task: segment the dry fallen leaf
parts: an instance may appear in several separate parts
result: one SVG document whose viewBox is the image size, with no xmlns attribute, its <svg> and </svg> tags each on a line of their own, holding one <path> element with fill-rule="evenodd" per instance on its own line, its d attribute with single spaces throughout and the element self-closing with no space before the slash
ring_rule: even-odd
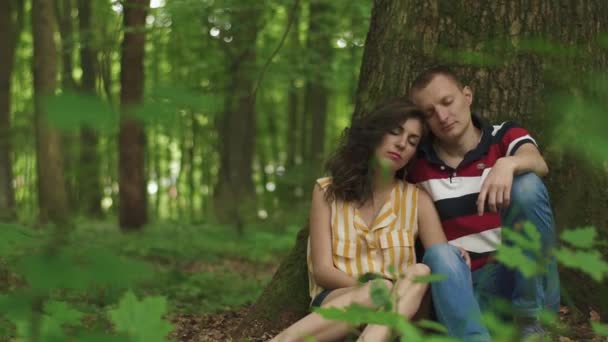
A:
<svg viewBox="0 0 608 342">
<path fill-rule="evenodd" d="M 590 313 L 590 321 L 596 322 L 600 322 L 601 319 L 599 313 L 598 314 L 595 310 L 591 310 Z"/>
</svg>

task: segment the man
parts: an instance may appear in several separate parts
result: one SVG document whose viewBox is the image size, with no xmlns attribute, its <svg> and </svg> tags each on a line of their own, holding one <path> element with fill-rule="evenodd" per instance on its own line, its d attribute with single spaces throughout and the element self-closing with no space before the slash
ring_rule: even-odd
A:
<svg viewBox="0 0 608 342">
<path fill-rule="evenodd" d="M 546 188 L 539 177 L 547 174 L 548 168 L 537 148 L 536 143 L 527 130 L 510 122 L 493 126 L 471 113 L 473 93 L 469 87 L 462 84 L 454 73 L 448 68 L 441 66 L 425 70 L 413 83 L 410 92 L 411 100 L 426 113 L 426 121 L 432 133 L 430 138 L 421 144 L 418 157 L 408 177 L 423 188 L 431 195 L 440 215 L 443 227 L 450 244 L 463 248 L 470 253 L 473 286 L 482 310 L 487 310 L 496 298 L 508 299 L 512 304 L 513 316 L 522 336 L 544 334 L 538 320 L 539 313 L 544 307 L 556 311 L 559 307 L 559 281 L 555 260 L 550 260 L 546 274 L 528 278 L 493 261 L 491 257 L 501 242 L 501 229 L 517 229 L 525 220 L 533 223 L 541 236 L 543 252 L 548 253 L 555 243 L 554 223 Z M 435 296 L 435 292 L 448 291 L 437 284 L 433 289 L 435 307 L 439 317 L 446 318 L 444 324 L 450 326 L 448 309 L 442 306 L 441 296 Z"/>
</svg>

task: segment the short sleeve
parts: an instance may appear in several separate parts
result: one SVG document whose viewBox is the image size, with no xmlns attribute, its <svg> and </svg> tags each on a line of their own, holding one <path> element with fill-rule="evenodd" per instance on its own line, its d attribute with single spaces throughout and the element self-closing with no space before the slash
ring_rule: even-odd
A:
<svg viewBox="0 0 608 342">
<path fill-rule="evenodd" d="M 536 140 L 529 134 L 528 130 L 512 122 L 506 122 L 498 126 L 495 126 L 493 134 L 505 156 L 513 156 L 522 145 L 529 143 L 533 144 L 537 146 Z"/>
</svg>

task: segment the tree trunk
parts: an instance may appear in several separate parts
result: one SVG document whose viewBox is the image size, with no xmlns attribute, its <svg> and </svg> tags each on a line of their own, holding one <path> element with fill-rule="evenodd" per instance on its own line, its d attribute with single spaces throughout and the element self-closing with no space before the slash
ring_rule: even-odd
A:
<svg viewBox="0 0 608 342">
<path fill-rule="evenodd" d="M 559 57 L 565 69 L 571 69 L 573 74 L 582 74 L 596 70 L 607 70 L 606 50 L 601 50 L 595 43 L 600 29 L 608 25 L 608 5 L 602 0 L 573 2 L 543 2 L 529 1 L 509 2 L 508 6 L 501 2 L 453 1 L 407 1 L 375 0 L 362 63 L 354 115 L 363 115 L 385 99 L 406 95 L 413 78 L 425 68 L 438 61 L 452 63 L 476 60 L 482 66 L 465 66 L 458 69 L 475 91 L 474 111 L 493 121 L 514 120 L 529 128 L 541 146 L 549 145 L 549 127 L 553 122 L 547 111 L 546 94 L 550 88 L 558 86 L 543 71 Z M 608 178 L 605 170 L 593 167 L 580 156 L 561 152 L 550 145 L 551 153 L 547 157 L 551 172 L 547 182 L 553 200 L 558 228 L 593 224 L 598 227 L 600 236 L 606 240 L 607 212 Z M 296 253 L 305 249 L 307 239 L 299 239 L 291 255 L 284 261 L 268 286 L 253 307 L 251 317 L 260 316 L 259 330 L 285 327 L 290 322 L 276 319 L 285 312 L 305 312 L 305 306 L 290 305 L 286 308 L 283 304 L 307 292 L 307 281 L 298 279 L 292 272 L 305 266 L 305 253 L 299 254 L 299 260 L 294 260 Z M 587 276 L 562 269 L 562 284 L 568 297 L 580 308 L 596 307 L 601 312 L 608 312 L 608 298 L 602 296 L 606 283 L 598 284 Z M 559 54 L 561 48 L 554 49 L 555 55 L 543 59 L 544 45 L 526 49 L 525 37 L 542 37 L 553 42 L 576 46 L 577 51 L 585 51 L 585 58 L 575 59 Z M 472 58 L 473 54 L 457 53 L 465 49 L 480 52 L 494 52 L 498 62 L 489 67 L 490 58 Z M 501 36 L 504 50 L 496 51 L 496 45 L 489 44 L 489 40 Z M 279 289 L 290 284 L 290 292 L 281 297 L 281 292 L 273 293 L 273 289 Z M 276 316 L 262 316 L 266 312 L 274 312 Z M 582 208 L 572 203 L 585 203 Z"/>
<path fill-rule="evenodd" d="M 60 142 L 60 136 L 56 129 L 50 127 L 46 118 L 45 105 L 45 97 L 53 95 L 56 87 L 57 69 L 57 52 L 54 37 L 54 27 L 53 0 L 32 0 L 32 17 L 34 48 L 33 66 L 35 109 L 35 117 L 37 152 L 37 168 L 40 220 L 43 224 L 48 221 L 60 224 L 68 221 L 68 214 L 67 197 L 65 189 Z"/>
<path fill-rule="evenodd" d="M 144 65 L 145 21 L 149 0 L 126 0 L 124 4 L 124 37 L 122 45 L 121 70 L 121 92 L 120 96 L 123 113 L 120 125 L 119 142 L 119 186 L 120 190 L 119 209 L 119 221 L 121 229 L 125 231 L 140 229 L 147 221 L 147 206 L 145 173 L 144 169 L 145 157 L 145 133 L 143 124 L 135 117 L 134 112 L 135 106 L 142 101 L 144 82 Z"/>
<path fill-rule="evenodd" d="M 75 81 L 73 75 L 74 69 L 73 65 L 74 43 L 76 36 L 74 32 L 74 24 L 72 16 L 73 4 L 73 0 L 55 0 L 55 10 L 61 41 L 60 55 L 62 63 L 61 74 L 61 90 L 64 92 L 71 92 L 75 91 Z M 78 165 L 78 137 L 74 131 L 63 131 L 61 134 L 61 141 L 63 161 L 64 175 L 70 211 L 77 211 L 80 207 L 80 198 L 81 188 L 78 186 L 77 177 L 79 169 L 82 165 Z"/>
<path fill-rule="evenodd" d="M 324 156 L 325 136 L 330 89 L 329 84 L 332 70 L 333 50 L 332 38 L 336 24 L 333 1 L 325 0 L 311 0 L 310 5 L 308 37 L 307 45 L 310 56 L 308 77 L 305 92 L 305 114 L 311 119 L 310 144 L 310 153 L 308 161 L 311 165 L 310 173 L 313 178 L 320 173 Z"/>
<path fill-rule="evenodd" d="M 0 220 L 13 220 L 16 216 L 15 197 L 13 185 L 13 166 L 11 156 L 12 147 L 11 146 L 10 119 L 11 115 L 11 80 L 18 37 L 20 32 L 23 21 L 23 1 L 11 0 L 0 1 L 0 60 L 3 61 L 0 65 Z"/>
<path fill-rule="evenodd" d="M 297 236 L 295 246 L 281 264 L 257 301 L 249 310 L 247 315 L 242 321 L 241 325 L 235 330 L 235 334 L 242 337 L 249 336 L 258 336 L 265 332 L 277 332 L 304 316 L 307 312 L 310 299 L 308 292 L 308 274 L 306 262 L 306 254 L 308 235 L 308 227 L 300 231 Z"/>
<path fill-rule="evenodd" d="M 97 132 L 90 127 L 82 127 L 80 131 L 80 162 L 78 179 L 80 184 L 81 204 L 87 217 L 100 218 L 103 214 L 101 206 L 102 190 L 100 168 L 101 168 L 98 147 L 98 139 Z M 96 56 L 97 52 L 92 44 L 92 40 L 93 31 L 91 27 L 92 13 L 92 2 L 89 0 L 78 0 L 78 13 L 80 37 L 80 57 L 82 72 L 81 88 L 84 93 L 91 96 L 96 95 Z"/>
<path fill-rule="evenodd" d="M 253 96 L 256 72 L 256 42 L 259 26 L 261 11 L 257 5 L 253 4 L 242 7 L 235 11 L 231 33 L 234 39 L 227 51 L 227 71 L 230 78 L 226 89 L 230 92 L 226 97 L 223 117 L 219 118 L 220 150 L 220 168 L 218 180 L 214 194 L 214 210 L 217 217 L 222 222 L 233 223 L 240 227 L 243 222 L 253 217 L 255 206 L 255 194 L 252 176 L 252 165 L 256 132 L 255 98 Z"/>
</svg>

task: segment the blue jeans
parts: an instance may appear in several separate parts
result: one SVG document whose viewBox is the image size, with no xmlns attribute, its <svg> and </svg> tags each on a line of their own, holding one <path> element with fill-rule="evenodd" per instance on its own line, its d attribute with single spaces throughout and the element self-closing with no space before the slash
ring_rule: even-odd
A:
<svg viewBox="0 0 608 342">
<path fill-rule="evenodd" d="M 423 262 L 431 268 L 433 274 L 443 274 L 447 277 L 443 281 L 432 283 L 431 287 L 433 302 L 438 319 L 447 329 L 450 336 L 457 337 L 465 341 L 476 341 L 480 342 L 491 341 L 489 333 L 485 326 L 481 323 L 481 312 L 473 291 L 471 273 L 469 268 L 460 254 L 457 248 L 448 244 L 436 244 L 425 250 Z"/>
<path fill-rule="evenodd" d="M 474 272 L 472 276 L 475 293 L 482 311 L 489 310 L 496 299 L 501 299 L 511 304 L 512 313 L 516 317 L 537 318 L 539 313 L 543 308 L 555 312 L 559 311 L 560 295 L 560 287 L 556 261 L 553 257 L 548 263 L 545 274 L 526 278 L 518 271 L 510 269 L 499 263 L 489 263 Z M 511 205 L 501 213 L 501 220 L 503 229 L 512 229 L 516 224 L 527 221 L 535 225 L 541 237 L 543 255 L 548 255 L 556 242 L 553 216 L 546 187 L 538 176 L 532 173 L 525 173 L 514 178 L 511 194 Z"/>
</svg>

